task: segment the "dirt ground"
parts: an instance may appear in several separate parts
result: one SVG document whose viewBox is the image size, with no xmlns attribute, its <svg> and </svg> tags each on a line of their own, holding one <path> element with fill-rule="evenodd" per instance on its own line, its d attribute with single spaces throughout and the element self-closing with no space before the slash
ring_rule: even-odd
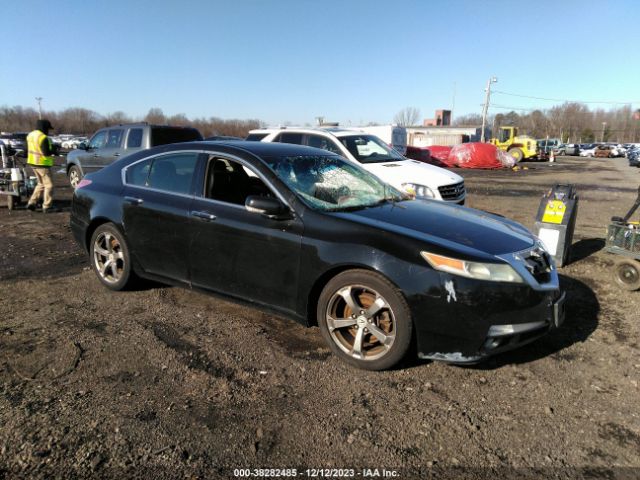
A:
<svg viewBox="0 0 640 480">
<path fill-rule="evenodd" d="M 532 228 L 541 195 L 555 182 L 577 183 L 580 200 L 572 263 L 561 270 L 563 287 L 568 291 L 567 320 L 560 330 L 532 344 L 471 368 L 411 360 L 392 371 L 376 373 L 354 370 L 333 357 L 323 343 L 318 328 L 306 329 L 291 321 L 180 288 L 158 287 L 126 293 L 113 293 L 100 285 L 68 229 L 70 191 L 58 173 L 56 197 L 63 212 L 48 214 L 0 210 L 0 478 L 234 478 L 242 468 L 264 477 L 258 469 L 297 469 L 298 478 L 343 473 L 341 477 L 374 478 L 391 473 L 397 478 L 640 478 L 640 335 L 640 292 L 619 291 L 610 278 L 614 257 L 604 251 L 605 226 L 612 215 L 623 215 L 632 203 L 640 180 L 640 170 L 626 166 L 626 160 L 560 157 L 556 164 L 526 164 L 528 171 L 462 171 L 469 190 L 468 205 L 505 215 Z M 341 472 L 308 470 L 324 468 L 355 469 Z"/>
</svg>

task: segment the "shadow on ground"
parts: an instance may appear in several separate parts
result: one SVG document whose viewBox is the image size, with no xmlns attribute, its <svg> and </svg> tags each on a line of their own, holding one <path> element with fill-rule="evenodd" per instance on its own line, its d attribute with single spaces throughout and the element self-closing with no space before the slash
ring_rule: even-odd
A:
<svg viewBox="0 0 640 480">
<path fill-rule="evenodd" d="M 605 240 L 601 238 L 591 238 L 587 239 L 583 239 L 575 243 L 571 247 L 571 254 L 570 263 L 578 262 L 590 256 L 603 249 L 605 245 Z"/>
<path fill-rule="evenodd" d="M 520 364 L 532 362 L 551 355 L 561 352 L 576 343 L 585 342 L 598 326 L 598 314 L 600 310 L 600 304 L 593 290 L 586 284 L 576 279 L 560 275 L 561 288 L 567 293 L 565 322 L 558 330 L 550 332 L 541 338 L 529 344 L 517 349 L 491 358 L 487 361 L 471 368 L 489 370 L 502 367 L 511 364 Z"/>
</svg>

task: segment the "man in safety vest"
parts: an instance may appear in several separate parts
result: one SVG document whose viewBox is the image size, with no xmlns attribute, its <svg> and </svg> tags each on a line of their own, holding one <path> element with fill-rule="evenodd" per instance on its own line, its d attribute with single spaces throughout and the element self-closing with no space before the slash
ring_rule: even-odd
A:
<svg viewBox="0 0 640 480">
<path fill-rule="evenodd" d="M 27 162 L 31 167 L 37 179 L 37 184 L 31 197 L 28 202 L 27 209 L 34 211 L 37 203 L 44 192 L 44 198 L 42 207 L 44 213 L 52 211 L 52 202 L 53 184 L 50 170 L 53 165 L 53 147 L 51 141 L 48 136 L 49 130 L 54 128 L 47 119 L 42 119 L 37 121 L 35 130 L 29 133 L 27 137 L 28 153 L 28 158 Z"/>
</svg>

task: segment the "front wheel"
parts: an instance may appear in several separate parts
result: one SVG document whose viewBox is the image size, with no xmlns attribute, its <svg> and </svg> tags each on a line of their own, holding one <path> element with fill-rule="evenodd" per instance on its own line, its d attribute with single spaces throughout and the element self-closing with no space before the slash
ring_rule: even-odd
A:
<svg viewBox="0 0 640 480">
<path fill-rule="evenodd" d="M 370 370 L 383 370 L 392 367 L 406 355 L 410 344 L 412 333 L 412 321 L 410 311 L 402 294 L 389 281 L 379 274 L 365 270 L 350 270 L 337 275 L 325 286 L 318 300 L 317 313 L 318 322 L 322 335 L 334 354 L 346 362 L 359 368 Z"/>
<path fill-rule="evenodd" d="M 70 167 L 68 174 L 69 182 L 72 188 L 75 190 L 82 179 L 82 174 L 79 168 L 75 165 L 74 165 Z"/>
<path fill-rule="evenodd" d="M 614 279 L 617 285 L 626 290 L 633 291 L 640 289 L 640 262 L 632 259 L 623 259 L 616 262 L 614 266 Z"/>
<path fill-rule="evenodd" d="M 106 223 L 98 227 L 94 232 L 91 239 L 90 248 L 90 256 L 91 266 L 97 275 L 99 280 L 109 289 L 118 291 L 127 288 L 131 283 L 133 276 L 129 251 L 127 243 L 124 236 L 114 224 L 110 223 Z"/>
<path fill-rule="evenodd" d="M 524 156 L 523 151 L 519 148 L 513 148 L 508 151 L 508 153 L 517 161 L 515 162 L 520 162 L 523 158 Z"/>
</svg>

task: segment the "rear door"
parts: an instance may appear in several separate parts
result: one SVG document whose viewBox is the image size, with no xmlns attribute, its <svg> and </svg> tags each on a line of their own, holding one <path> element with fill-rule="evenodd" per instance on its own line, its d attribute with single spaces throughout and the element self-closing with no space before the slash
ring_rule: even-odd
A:
<svg viewBox="0 0 640 480">
<path fill-rule="evenodd" d="M 184 282 L 189 282 L 188 254 L 190 245 L 188 231 L 190 220 L 189 212 L 193 197 L 193 179 L 199 155 L 199 152 L 188 151 L 166 153 L 131 164 L 125 171 L 125 176 L 123 222 L 134 260 L 145 272 Z"/>
</svg>

